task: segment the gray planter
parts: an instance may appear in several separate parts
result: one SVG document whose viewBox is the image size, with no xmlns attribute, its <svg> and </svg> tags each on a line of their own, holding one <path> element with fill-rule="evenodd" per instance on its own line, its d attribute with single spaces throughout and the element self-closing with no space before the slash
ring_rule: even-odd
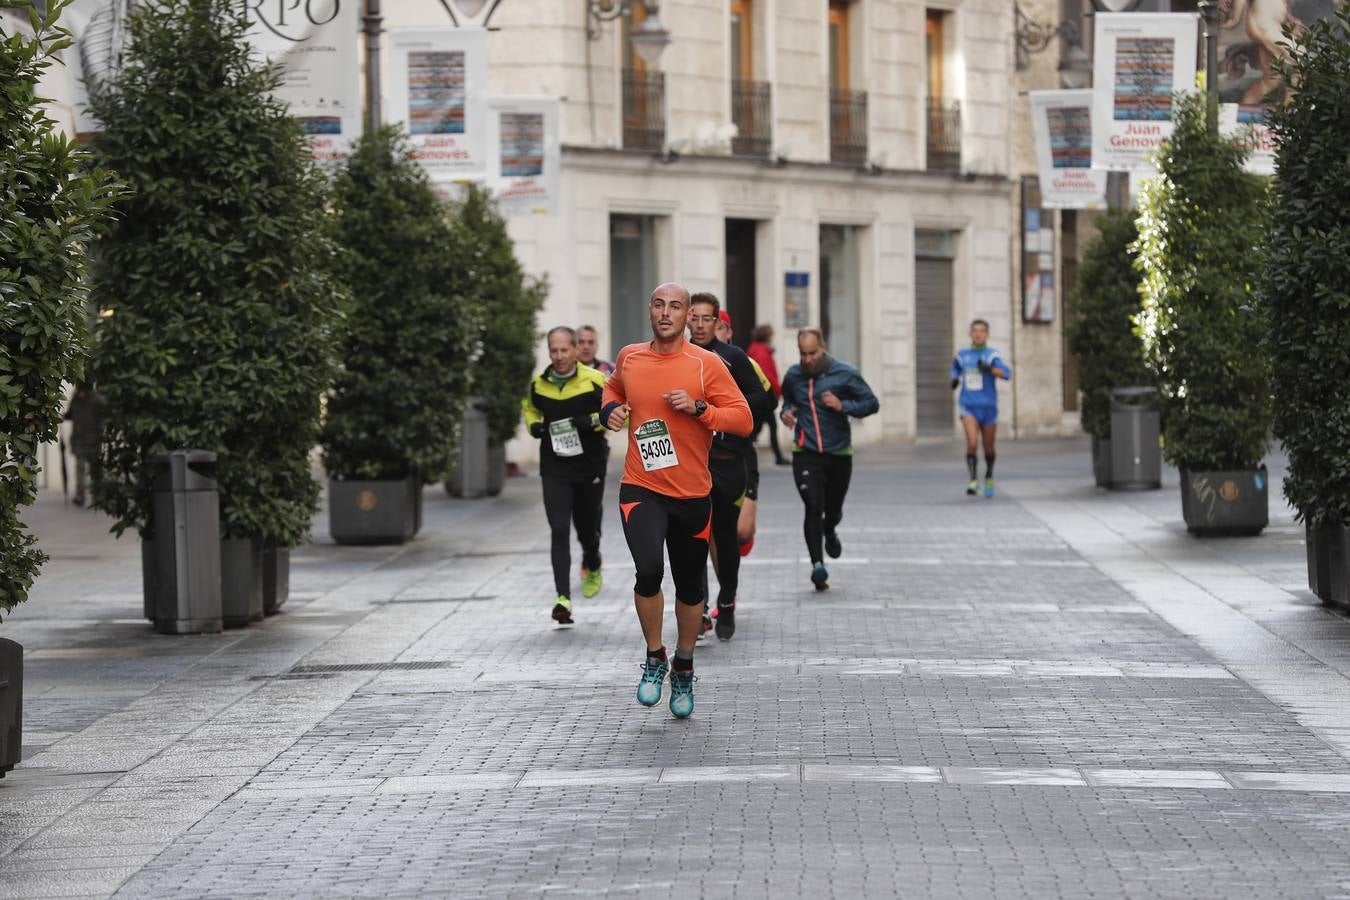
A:
<svg viewBox="0 0 1350 900">
<path fill-rule="evenodd" d="M 257 538 L 238 538 L 221 540 L 221 585 L 222 619 L 224 626 L 228 628 L 244 627 L 253 622 L 260 621 L 264 615 L 263 592 L 263 543 Z"/>
<path fill-rule="evenodd" d="M 170 634 L 217 632 L 222 629 L 219 502 L 214 473 L 215 455 L 204 450 L 181 450 L 155 456 L 158 470 L 151 487 L 151 527 L 141 543 L 145 614 L 158 632 Z"/>
<path fill-rule="evenodd" d="M 423 487 L 420 477 L 414 476 L 409 479 L 408 485 L 410 501 L 413 509 L 413 535 L 420 533 L 423 523 Z"/>
<path fill-rule="evenodd" d="M 487 467 L 486 494 L 494 497 L 500 495 L 504 488 L 506 475 L 506 449 L 504 445 L 496 445 L 490 444 L 488 448 Z"/>
<path fill-rule="evenodd" d="M 414 536 L 416 528 L 416 511 L 410 483 L 416 479 L 405 478 L 397 481 L 329 480 L 329 509 L 330 533 L 335 541 L 342 544 L 365 545 L 402 543 Z"/>
<path fill-rule="evenodd" d="M 1337 526 L 1322 526 L 1315 531 L 1308 530 L 1308 552 L 1310 588 L 1326 605 L 1345 611 L 1350 611 L 1350 529 L 1343 525 Z"/>
<path fill-rule="evenodd" d="M 1093 435 L 1091 447 L 1093 470 L 1096 487 L 1109 488 L 1111 484 L 1110 476 L 1111 464 L 1111 442 L 1109 438 L 1099 438 Z"/>
<path fill-rule="evenodd" d="M 265 545 L 263 552 L 263 615 L 274 615 L 289 597 L 290 548 L 283 548 L 272 545 Z"/>
<path fill-rule="evenodd" d="M 22 646 L 13 641 L 0 637 L 0 779 L 20 762 L 22 755 L 22 697 L 23 673 Z"/>
<path fill-rule="evenodd" d="M 1189 532 L 1200 537 L 1258 535 L 1268 523 L 1268 480 L 1266 468 L 1262 466 L 1256 469 L 1232 471 L 1181 471 L 1181 487 L 1183 516 Z"/>
</svg>

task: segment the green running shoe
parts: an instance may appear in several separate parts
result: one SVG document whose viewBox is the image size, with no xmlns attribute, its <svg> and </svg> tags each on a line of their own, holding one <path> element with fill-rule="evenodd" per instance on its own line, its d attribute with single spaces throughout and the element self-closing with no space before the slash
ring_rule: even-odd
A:
<svg viewBox="0 0 1350 900">
<path fill-rule="evenodd" d="M 984 487 L 984 496 L 987 498 L 992 498 L 995 494 L 994 482 L 992 478 L 985 478 Z"/>
<path fill-rule="evenodd" d="M 669 704 L 672 714 L 677 718 L 683 719 L 689 717 L 694 709 L 694 699 L 693 686 L 696 679 L 692 670 L 683 672 L 672 670 L 670 674 L 671 694 Z"/>
<path fill-rule="evenodd" d="M 574 623 L 571 616 L 572 608 L 572 604 L 569 598 L 564 595 L 559 595 L 552 610 L 552 617 L 555 622 L 565 625 Z"/>
<path fill-rule="evenodd" d="M 582 567 L 582 593 L 585 598 L 593 598 L 600 592 L 603 582 L 603 577 L 599 569 L 592 571 Z"/>
<path fill-rule="evenodd" d="M 637 688 L 637 698 L 639 703 L 650 708 L 660 703 L 662 695 L 662 686 L 669 670 L 669 664 L 668 660 L 655 661 L 649 660 L 641 664 L 643 674 Z"/>
</svg>

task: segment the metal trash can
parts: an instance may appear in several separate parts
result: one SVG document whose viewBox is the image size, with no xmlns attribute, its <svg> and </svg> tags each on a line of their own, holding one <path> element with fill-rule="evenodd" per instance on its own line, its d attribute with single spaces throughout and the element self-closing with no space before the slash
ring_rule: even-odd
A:
<svg viewBox="0 0 1350 900">
<path fill-rule="evenodd" d="M 1157 390 L 1151 387 L 1124 387 L 1111 390 L 1111 453 L 1110 488 L 1114 490 L 1147 490 L 1161 488 L 1160 414 Z"/>
<path fill-rule="evenodd" d="M 460 445 L 457 452 L 455 469 L 446 484 L 447 491 L 453 496 L 464 498 L 476 498 L 486 496 L 489 488 L 489 459 L 487 415 L 480 398 L 471 398 L 466 405 L 462 420 Z"/>
<path fill-rule="evenodd" d="M 145 577 L 146 613 L 158 632 L 170 634 L 222 631 L 221 569 L 219 523 L 219 498 L 214 473 L 216 454 L 206 450 L 184 449 L 153 456 L 156 471 L 151 486 L 151 531 L 143 546 L 143 569 Z"/>
<path fill-rule="evenodd" d="M 0 638 L 0 779 L 19 763 L 22 757 L 22 710 L 23 662 L 21 645 L 11 640 Z"/>
</svg>

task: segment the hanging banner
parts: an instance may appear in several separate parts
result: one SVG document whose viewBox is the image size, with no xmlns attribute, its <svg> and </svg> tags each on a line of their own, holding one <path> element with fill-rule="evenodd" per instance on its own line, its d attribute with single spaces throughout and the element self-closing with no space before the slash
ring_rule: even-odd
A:
<svg viewBox="0 0 1350 900">
<path fill-rule="evenodd" d="M 1244 168 L 1250 173 L 1262 175 L 1275 175 L 1275 146 L 1273 137 L 1265 116 L 1265 106 L 1243 106 L 1236 103 L 1222 103 L 1219 108 L 1219 132 L 1244 147 L 1249 152 Z"/>
<path fill-rule="evenodd" d="M 360 58 L 358 47 L 360 0 L 307 0 L 303 3 L 250 0 L 240 0 L 249 24 L 249 39 L 256 52 L 269 61 L 283 65 L 283 80 L 276 97 L 284 101 L 307 135 L 312 152 L 318 161 L 333 162 L 345 159 L 362 129 Z"/>
<path fill-rule="evenodd" d="M 560 183 L 559 102 L 558 98 L 489 98 L 490 119 L 489 130 L 492 154 L 489 184 L 502 215 L 556 215 Z"/>
<path fill-rule="evenodd" d="M 433 181 L 487 177 L 489 170 L 489 112 L 487 104 L 487 32 L 483 29 L 414 29 L 390 31 L 389 87 L 385 112 L 386 122 L 402 124 L 411 137 L 416 157 Z"/>
<path fill-rule="evenodd" d="M 1094 107 L 1092 118 L 1092 168 L 1123 171 L 1149 168 L 1148 158 L 1171 135 L 1174 92 L 1194 92 L 1197 59 L 1198 21 L 1194 14 L 1099 13 L 1095 15 Z"/>
<path fill-rule="evenodd" d="M 1108 173 L 1091 169 L 1092 141 L 1091 120 L 1093 91 L 1087 89 L 1030 91 L 1030 101 L 1038 164 L 1042 208 L 1104 209 Z"/>
</svg>

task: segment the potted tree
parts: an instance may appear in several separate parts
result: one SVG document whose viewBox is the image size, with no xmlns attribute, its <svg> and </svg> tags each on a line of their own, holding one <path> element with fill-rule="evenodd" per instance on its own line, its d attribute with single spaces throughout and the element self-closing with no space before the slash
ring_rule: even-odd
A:
<svg viewBox="0 0 1350 900">
<path fill-rule="evenodd" d="M 1148 361 L 1160 390 L 1166 459 L 1180 469 L 1183 513 L 1188 529 L 1197 535 L 1258 534 L 1268 522 L 1267 478 L 1262 461 L 1272 416 L 1268 357 L 1262 346 L 1267 323 L 1254 295 L 1268 215 L 1267 189 L 1264 180 L 1242 170 L 1246 151 L 1209 127 L 1206 96 L 1178 96 L 1175 132 L 1158 153 L 1158 175 L 1146 186 L 1140 203 L 1138 261 L 1143 276 L 1139 325 Z"/>
<path fill-rule="evenodd" d="M 39 444 L 56 441 L 65 399 L 64 384 L 81 376 L 88 347 L 86 253 L 96 227 L 106 218 L 116 190 L 104 172 L 87 170 L 85 156 L 46 113 L 36 93 L 39 80 L 61 51 L 72 46 L 71 34 L 56 23 L 71 0 L 58 0 L 30 18 L 31 32 L 19 31 L 0 42 L 0 79 L 6 97 L 0 104 L 0 619 L 26 600 L 45 558 L 19 517 L 21 508 L 36 501 Z M 15 641 L 0 637 L 0 778 L 21 760 L 23 648 Z"/>
<path fill-rule="evenodd" d="M 1306 528 L 1310 586 L 1325 603 L 1350 609 L 1350 455 L 1350 317 L 1350 159 L 1344 150 L 1350 138 L 1350 45 L 1344 38 L 1350 26 L 1350 12 L 1343 8 L 1333 17 L 1312 24 L 1293 41 L 1289 61 L 1281 63 L 1280 75 L 1295 88 L 1281 105 L 1270 108 L 1270 124 L 1277 141 L 1277 173 L 1274 180 L 1273 220 L 1261 290 L 1266 306 L 1273 366 L 1275 407 L 1274 432 L 1288 453 L 1289 467 L 1283 490 Z"/>
<path fill-rule="evenodd" d="M 136 194 L 124 205 L 125 215 L 101 243 L 97 297 L 102 308 L 95 371 L 106 403 L 102 466 L 95 479 L 95 503 L 115 516 L 117 534 L 133 527 L 149 541 L 155 533 L 146 486 L 155 453 L 192 446 L 215 453 L 220 502 L 222 620 L 229 627 L 263 617 L 264 547 L 292 547 L 306 538 L 320 489 L 310 472 L 309 455 L 317 439 L 320 396 L 331 380 L 344 294 L 333 275 L 335 253 L 325 232 L 326 180 L 309 155 L 303 133 L 276 96 L 282 72 L 255 59 L 237 9 L 207 0 L 167 0 L 132 12 L 122 67 L 108 82 L 92 86 L 91 111 L 104 127 L 93 145 L 98 159 L 127 179 Z"/>
<path fill-rule="evenodd" d="M 1098 487 L 1111 487 L 1111 391 L 1116 388 L 1153 385 L 1153 377 L 1146 364 L 1134 321 L 1140 307 L 1138 272 L 1135 268 L 1133 246 L 1139 235 L 1131 212 L 1115 209 L 1096 218 L 1098 233 L 1087 243 L 1079 266 L 1074 298 L 1074 314 L 1068 325 L 1069 348 L 1077 358 L 1081 397 L 1081 425 L 1092 438 L 1093 469 Z"/>
<path fill-rule="evenodd" d="M 464 291 L 465 276 L 457 262 L 455 236 L 442 205 L 400 131 L 386 126 L 363 136 L 335 180 L 333 230 L 339 247 L 343 278 L 353 291 L 348 330 L 337 379 L 329 396 L 322 436 L 323 460 L 329 479 L 330 532 L 338 543 L 400 543 L 414 536 L 423 484 L 441 480 L 447 472 L 469 382 L 470 355 L 478 334 L 479 319 Z"/>
<path fill-rule="evenodd" d="M 494 496 L 502 491 L 506 468 L 505 443 L 515 435 L 521 417 L 521 400 L 534 366 L 538 338 L 537 317 L 547 295 L 547 281 L 526 275 L 517 257 L 506 224 L 487 190 L 471 186 L 461 201 L 450 209 L 457 263 L 474 302 L 481 311 L 472 388 L 487 419 L 488 445 L 487 493 Z"/>
</svg>

